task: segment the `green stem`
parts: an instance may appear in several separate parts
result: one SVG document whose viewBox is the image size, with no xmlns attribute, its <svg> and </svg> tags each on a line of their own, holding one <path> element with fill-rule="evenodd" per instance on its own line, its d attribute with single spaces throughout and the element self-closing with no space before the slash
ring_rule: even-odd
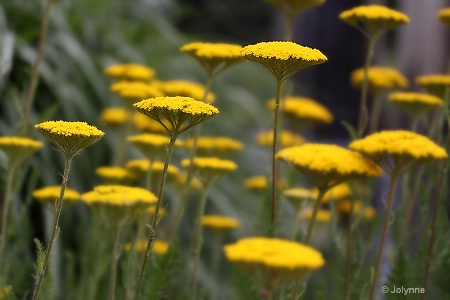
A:
<svg viewBox="0 0 450 300">
<path fill-rule="evenodd" d="M 301 205 L 301 203 L 298 205 L 294 205 L 294 209 L 295 213 L 294 219 L 291 231 L 291 238 L 294 242 L 296 240 L 296 236 L 299 222 L 299 213 Z"/>
<path fill-rule="evenodd" d="M 125 124 L 124 125 L 121 129 L 120 139 L 119 141 L 119 145 L 114 157 L 113 164 L 115 166 L 122 166 L 125 160 L 127 152 L 128 144 L 127 138 L 130 134 L 132 130 L 133 122 L 133 115 L 134 111 L 132 111 L 128 104 L 127 106 L 127 113 L 128 117 Z"/>
<path fill-rule="evenodd" d="M 61 185 L 60 194 L 59 198 L 56 204 L 56 210 L 54 214 L 53 225 L 52 224 L 51 234 L 48 246 L 46 252 L 44 261 L 42 269 L 39 272 L 37 282 L 33 294 L 32 300 L 34 300 L 38 298 L 39 291 L 41 287 L 46 274 L 49 263 L 51 253 L 53 245 L 58 235 L 59 230 L 58 226 L 59 220 L 61 214 L 66 186 L 67 185 L 68 177 L 70 169 L 70 165 L 73 157 L 66 157 L 62 183 Z"/>
<path fill-rule="evenodd" d="M 30 83 L 28 87 L 26 96 L 25 103 L 22 120 L 23 120 L 22 128 L 25 136 L 27 136 L 29 132 L 29 124 L 31 111 L 33 104 L 35 96 L 36 89 L 38 84 L 38 79 L 40 64 L 42 60 L 44 52 L 44 47 L 48 29 L 48 26 L 51 8 L 55 1 L 56 0 L 48 0 L 46 6 L 41 24 L 39 42 L 38 46 L 36 59 L 34 62 L 32 70 L 31 75 Z"/>
<path fill-rule="evenodd" d="M 140 295 L 144 278 L 146 265 L 151 254 L 153 244 L 154 240 L 154 235 L 156 232 L 158 222 L 160 203 L 161 205 L 167 174 L 168 166 L 170 162 L 174 148 L 175 142 L 178 136 L 178 133 L 172 133 L 170 141 L 167 151 L 166 157 L 162 174 L 158 196 L 158 200 L 156 205 L 152 227 L 153 232 L 151 232 L 149 236 L 146 250 L 140 273 L 135 295 L 136 300 Z"/>
<path fill-rule="evenodd" d="M 420 119 L 420 118 L 416 116 L 416 117 L 413 118 L 412 122 L 411 129 L 413 132 L 417 132 L 418 124 L 418 123 Z"/>
<path fill-rule="evenodd" d="M 271 217 L 271 228 L 270 232 L 273 237 L 275 229 L 277 202 L 277 193 L 276 189 L 277 185 L 277 166 L 275 157 L 277 149 L 278 139 L 279 121 L 278 123 L 279 116 L 279 112 L 281 97 L 282 83 L 283 83 L 282 79 L 277 79 L 277 87 L 275 109 L 274 125 L 273 134 L 272 160 L 272 198 L 271 206 L 272 204 Z"/>
<path fill-rule="evenodd" d="M 378 274 L 380 269 L 383 252 L 386 238 L 389 225 L 389 221 L 390 219 L 394 193 L 396 185 L 399 175 L 398 170 L 394 169 L 392 172 L 390 182 L 388 200 L 385 215 L 380 244 L 378 250 L 377 258 L 375 266 L 371 284 L 370 299 L 371 300 L 375 299 L 375 291 L 377 284 L 378 278 Z"/>
<path fill-rule="evenodd" d="M 201 195 L 199 205 L 198 203 L 198 208 L 196 222 L 194 230 L 194 243 L 192 251 L 194 255 L 194 268 L 191 275 L 192 284 L 190 296 L 191 300 L 196 300 L 197 275 L 198 271 L 200 254 L 202 246 L 203 239 L 202 234 L 202 218 L 205 209 L 208 192 L 211 186 L 211 182 L 206 184 Z"/>
<path fill-rule="evenodd" d="M 355 200 L 351 200 L 350 211 L 348 215 L 348 223 L 347 239 L 345 257 L 345 269 L 344 292 L 344 300 L 346 300 L 350 299 L 351 283 L 351 268 L 352 254 L 352 250 L 353 244 L 352 246 L 353 228 L 352 223 L 353 219 L 354 201 Z"/>
<path fill-rule="evenodd" d="M 18 164 L 12 162 L 7 178 L 4 198 L 2 210 L 2 221 L 0 239 L 0 266 L 4 265 L 3 264 L 3 259 L 5 246 L 6 244 L 8 227 L 9 207 L 11 200 L 13 185 L 14 180 L 18 165 Z"/>
<path fill-rule="evenodd" d="M 221 244 L 220 233 L 214 233 L 213 236 L 214 240 L 214 244 L 213 247 L 214 247 L 211 259 L 211 271 L 212 277 L 216 279 L 215 281 L 216 283 L 213 288 L 211 299 L 214 300 L 218 298 L 219 290 L 221 286 L 221 284 L 219 284 L 219 278 L 218 274 L 219 270 L 219 266 L 221 255 Z"/>
<path fill-rule="evenodd" d="M 378 93 L 374 95 L 372 106 L 370 119 L 369 130 L 370 133 L 374 133 L 378 130 L 381 111 L 383 100 L 383 95 L 382 93 Z"/>
<path fill-rule="evenodd" d="M 117 267 L 118 253 L 120 234 L 120 228 L 121 227 L 116 224 L 116 226 L 114 226 L 113 239 L 113 245 L 111 253 L 111 260 L 110 277 L 109 296 L 108 300 L 114 300 L 115 298 L 116 276 L 117 278 Z"/>
<path fill-rule="evenodd" d="M 293 25 L 293 16 L 287 16 L 286 14 L 286 18 L 285 35 L 285 40 L 288 41 L 292 41 Z"/>
<path fill-rule="evenodd" d="M 358 132 L 357 130 L 358 137 L 362 137 L 363 134 L 367 126 L 368 120 L 367 100 L 368 88 L 368 71 L 373 55 L 375 42 L 377 37 L 376 35 L 371 35 L 367 38 L 369 39 L 368 44 L 367 52 L 365 60 L 363 78 L 361 93 L 360 100 L 360 109 L 359 113 Z"/>
</svg>

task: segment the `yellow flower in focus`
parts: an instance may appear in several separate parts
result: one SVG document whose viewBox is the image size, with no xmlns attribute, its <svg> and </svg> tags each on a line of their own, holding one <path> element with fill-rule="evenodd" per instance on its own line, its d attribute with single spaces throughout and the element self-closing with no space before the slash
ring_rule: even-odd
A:
<svg viewBox="0 0 450 300">
<path fill-rule="evenodd" d="M 426 89 L 427 92 L 436 96 L 442 98 L 444 97 L 445 89 L 449 87 L 450 87 L 450 75 L 448 74 L 431 74 L 429 75 L 425 75 L 416 77 L 415 82 L 420 86 Z"/>
<path fill-rule="evenodd" d="M 52 204 L 59 199 L 61 188 L 61 186 L 48 186 L 35 190 L 32 194 L 33 198 L 34 198 L 41 202 L 47 202 Z M 81 200 L 81 195 L 76 191 L 67 187 L 65 188 L 64 197 L 64 202 L 75 202 Z"/>
<path fill-rule="evenodd" d="M 420 162 L 420 163 L 447 158 L 447 154 L 445 149 L 439 146 L 426 137 L 409 131 L 399 130 L 393 130 L 391 131 L 384 131 L 372 134 L 364 138 L 354 141 L 349 145 L 350 149 L 363 154 L 376 162 L 383 163 L 381 165 L 386 171 L 391 172 L 395 169 L 404 167 L 413 162 Z M 393 162 L 389 161 L 392 157 Z M 401 172 L 403 170 L 397 170 Z"/>
<path fill-rule="evenodd" d="M 196 42 L 192 42 L 194 43 L 189 43 L 181 47 L 179 51 L 187 53 L 196 59 L 202 66 L 210 76 L 215 76 L 226 68 L 232 65 L 239 63 L 243 61 L 240 55 L 242 48 L 240 45 L 224 43 L 214 43 Z"/>
<path fill-rule="evenodd" d="M 221 136 L 217 137 L 205 136 L 199 136 L 197 140 L 197 154 L 200 156 L 207 154 L 215 153 L 217 155 L 221 154 L 223 155 L 232 152 L 238 151 L 243 148 L 243 144 L 240 142 L 230 138 Z M 192 149 L 194 145 L 195 139 L 193 136 L 183 141 L 183 146 L 187 149 Z"/>
<path fill-rule="evenodd" d="M 437 16 L 436 14 L 437 19 L 443 23 L 444 25 L 449 26 L 450 26 L 450 7 L 446 8 L 444 8 L 438 11 Z"/>
<path fill-rule="evenodd" d="M 161 90 L 154 85 L 151 85 L 147 83 L 139 82 L 134 82 L 123 81 L 112 84 L 110 90 L 114 93 L 121 97 L 123 100 L 131 105 L 137 102 L 147 98 L 163 96 L 165 94 Z"/>
<path fill-rule="evenodd" d="M 124 124 L 130 119 L 131 115 L 129 111 L 123 108 L 119 107 L 111 107 L 103 110 L 100 115 L 100 121 L 104 124 L 111 126 L 119 126 Z"/>
<path fill-rule="evenodd" d="M 189 97 L 154 97 L 134 104 L 134 106 L 139 112 L 152 118 L 161 123 L 161 124 L 171 135 L 179 134 L 185 131 L 191 127 L 208 119 L 218 114 L 219 110 L 212 105 L 195 100 Z M 162 120 L 167 120 L 171 127 L 165 125 Z"/>
<path fill-rule="evenodd" d="M 124 251 L 129 253 L 133 246 L 134 250 L 139 253 L 145 252 L 148 244 L 148 240 L 139 240 L 134 243 L 134 244 L 130 243 L 126 243 L 124 246 Z M 167 253 L 169 248 L 169 247 L 168 243 L 158 239 L 154 239 L 153 244 L 152 253 L 154 253 L 157 255 L 163 255 Z"/>
<path fill-rule="evenodd" d="M 264 66 L 279 80 L 283 81 L 299 71 L 310 66 L 323 63 L 327 61 L 327 57 L 320 52 L 319 50 L 299 45 L 293 42 L 273 41 L 275 42 L 262 42 L 244 47 L 241 52 L 242 57 L 248 60 L 258 62 Z"/>
<path fill-rule="evenodd" d="M 32 139 L 21 137 L 11 136 L 9 137 L 0 137 L 0 149 L 6 154 L 10 161 L 10 164 L 15 163 L 19 163 L 43 147 L 43 144 L 40 142 Z"/>
<path fill-rule="evenodd" d="M 307 273 L 323 266 L 325 262 L 320 252 L 312 248 L 299 243 L 275 238 L 255 237 L 239 239 L 236 243 L 223 246 L 226 258 L 231 262 L 240 266 L 254 276 L 262 275 L 265 288 L 271 290 L 275 289 L 288 280 L 295 279 L 300 277 Z"/>
<path fill-rule="evenodd" d="M 165 128 L 161 125 L 161 123 L 143 114 L 137 113 L 139 114 L 135 114 L 134 119 L 134 127 L 138 130 L 143 132 L 150 133 L 164 134 L 167 132 Z M 161 120 L 165 125 L 170 127 L 170 124 L 168 124 L 167 120 Z"/>
<path fill-rule="evenodd" d="M 330 211 L 328 210 L 323 209 L 319 209 L 317 212 L 316 218 L 315 220 L 322 223 L 330 223 L 332 218 L 332 215 Z M 311 220 L 313 212 L 312 209 L 305 209 L 299 212 L 299 217 L 303 220 L 307 221 Z"/>
<path fill-rule="evenodd" d="M 410 22 L 408 16 L 400 12 L 384 6 L 376 5 L 363 5 L 345 11 L 340 14 L 339 18 L 350 25 L 355 27 L 365 33 L 371 36 L 377 34 L 381 34 L 387 31 Z"/>
<path fill-rule="evenodd" d="M 283 130 L 279 135 L 279 145 L 284 148 L 286 147 L 299 146 L 305 143 L 305 141 L 301 135 L 298 135 L 286 130 Z M 259 145 L 263 146 L 272 147 L 273 145 L 273 130 L 262 132 L 261 133 L 257 135 L 256 140 Z"/>
<path fill-rule="evenodd" d="M 204 185 L 208 185 L 211 181 L 217 180 L 227 174 L 237 169 L 237 165 L 233 161 L 222 159 L 215 157 L 195 157 L 193 160 L 193 167 L 194 171 L 197 175 Z M 189 168 L 191 163 L 191 159 L 183 159 L 181 163 L 184 168 Z"/>
<path fill-rule="evenodd" d="M 306 123 L 324 123 L 329 124 L 333 122 L 333 116 L 327 108 L 318 102 L 312 99 L 303 97 L 286 97 L 283 101 L 281 107 L 280 107 L 284 113 Z M 275 108 L 275 98 L 266 103 L 266 106 L 268 109 L 273 111 Z"/>
<path fill-rule="evenodd" d="M 198 101 L 203 101 L 204 94 L 206 89 L 204 85 L 197 83 L 184 80 L 172 80 L 158 83 L 158 87 L 163 92 L 164 96 L 172 97 L 179 96 L 186 97 L 190 97 Z M 215 99 L 215 95 L 209 91 L 204 102 L 208 103 L 212 103 Z"/>
<path fill-rule="evenodd" d="M 291 18 L 298 14 L 307 10 L 313 7 L 323 4 L 326 0 L 266 0 L 266 1 L 274 6 L 282 12 L 286 16 Z"/>
<path fill-rule="evenodd" d="M 95 126 L 89 125 L 85 122 L 51 121 L 48 121 L 35 125 L 35 128 L 45 137 L 57 146 L 57 148 L 63 152 L 66 157 L 70 158 L 82 152 L 86 148 L 92 145 L 102 138 L 104 134 L 101 130 L 97 129 Z"/>
<path fill-rule="evenodd" d="M 257 191 L 264 191 L 267 187 L 267 178 L 264 176 L 254 176 L 248 178 L 244 181 L 244 185 L 247 189 Z"/>
<path fill-rule="evenodd" d="M 141 65 L 131 63 L 127 64 L 120 64 L 112 65 L 104 69 L 104 74 L 117 80 L 140 81 L 149 81 L 153 79 L 155 75 L 155 71 L 151 68 Z"/>
<path fill-rule="evenodd" d="M 130 183 L 135 177 L 133 174 L 126 169 L 119 167 L 102 166 L 95 169 L 95 173 L 100 177 L 108 184 L 120 184 L 125 185 Z"/>
<path fill-rule="evenodd" d="M 276 154 L 276 158 L 282 160 L 291 164 L 313 182 L 317 188 L 325 190 L 337 184 L 348 180 L 362 178 L 376 177 L 381 175 L 381 169 L 376 165 L 355 152 L 345 149 L 335 145 L 319 144 L 305 144 L 305 145 L 283 149 Z"/>
<path fill-rule="evenodd" d="M 372 206 L 368 206 L 364 207 L 364 205 L 361 201 L 353 200 L 347 199 L 349 200 L 346 200 L 340 201 L 336 203 L 335 208 L 338 213 L 345 214 L 349 214 L 351 210 L 351 201 L 354 201 L 353 206 L 353 213 L 357 215 L 362 214 L 362 217 L 367 220 L 372 220 L 375 216 L 376 213 L 374 208 Z"/>
<path fill-rule="evenodd" d="M 396 69 L 387 67 L 375 66 L 370 66 L 368 69 L 368 87 L 370 91 L 375 92 L 385 90 L 401 88 L 407 88 L 409 85 L 408 79 L 403 75 Z M 363 83 L 364 75 L 364 68 L 360 68 L 355 70 L 351 74 L 350 81 L 352 85 L 357 88 L 361 88 Z"/>
<path fill-rule="evenodd" d="M 201 223 L 202 221 L 202 226 L 209 229 L 213 231 L 223 231 L 235 229 L 240 227 L 240 221 L 234 218 L 217 215 L 203 215 L 202 218 Z"/>
<path fill-rule="evenodd" d="M 398 106 L 412 117 L 416 117 L 438 107 L 443 107 L 444 103 L 442 99 L 438 97 L 433 95 L 425 94 L 410 92 L 397 92 L 389 95 L 389 100 Z"/>
</svg>

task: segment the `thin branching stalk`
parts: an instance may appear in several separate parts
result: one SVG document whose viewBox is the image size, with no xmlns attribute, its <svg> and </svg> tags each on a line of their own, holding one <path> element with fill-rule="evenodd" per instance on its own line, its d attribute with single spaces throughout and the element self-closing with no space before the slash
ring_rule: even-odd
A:
<svg viewBox="0 0 450 300">
<path fill-rule="evenodd" d="M 350 299 L 351 291 L 351 269 L 353 241 L 352 242 L 353 234 L 353 226 L 352 224 L 353 220 L 354 200 L 351 200 L 350 209 L 350 211 L 348 215 L 348 222 L 347 239 L 345 255 L 345 268 L 344 291 L 344 300 L 346 300 Z"/>
<path fill-rule="evenodd" d="M 38 297 L 39 291 L 45 278 L 50 259 L 51 252 L 52 250 L 53 244 L 58 236 L 59 230 L 58 224 L 62 209 L 65 191 L 68 179 L 70 168 L 71 162 L 73 157 L 66 157 L 62 183 L 61 185 L 60 194 L 59 198 L 56 203 L 54 216 L 49 243 L 45 254 L 45 258 L 42 270 L 40 270 L 34 291 L 32 300 L 36 300 Z"/>
<path fill-rule="evenodd" d="M 214 233 L 213 236 L 214 241 L 213 242 L 213 252 L 211 258 L 211 271 L 212 277 L 216 279 L 215 282 L 211 296 L 211 300 L 216 300 L 218 297 L 218 293 L 219 295 L 221 285 L 219 281 L 219 267 L 221 255 L 221 233 Z"/>
<path fill-rule="evenodd" d="M 44 52 L 44 47 L 47 34 L 51 8 L 55 1 L 56 0 L 48 0 L 45 9 L 41 25 L 36 59 L 33 65 L 30 82 L 27 91 L 22 119 L 23 122 L 22 127 L 23 132 L 26 137 L 29 133 L 29 128 L 30 116 L 35 96 L 35 94 L 39 79 L 39 72 L 40 64 L 42 60 Z"/>
<path fill-rule="evenodd" d="M 378 276 L 381 264 L 385 242 L 389 225 L 389 221 L 391 216 L 391 212 L 395 189 L 396 185 L 399 175 L 399 170 L 394 169 L 391 174 L 387 204 L 383 226 L 381 239 L 379 245 L 376 263 L 374 269 L 372 280 L 371 282 L 370 299 L 371 300 L 375 299 L 375 292 L 378 280 Z"/>
<path fill-rule="evenodd" d="M 111 262 L 109 288 L 109 300 L 114 300 L 115 298 L 116 276 L 117 278 L 117 262 L 119 254 L 118 247 L 119 249 L 120 232 L 120 228 L 117 223 L 113 228 L 113 239 L 111 255 Z"/>
<path fill-rule="evenodd" d="M 146 250 L 139 277 L 135 295 L 136 300 L 140 295 L 142 288 L 143 281 L 145 273 L 145 269 L 152 250 L 155 235 L 158 222 L 160 203 L 161 205 L 167 174 L 168 166 L 170 162 L 178 134 L 177 132 L 172 133 L 169 145 L 167 149 L 167 152 L 163 170 L 159 189 L 158 198 L 155 209 L 154 217 L 152 225 L 152 231 L 149 236 Z"/>
</svg>

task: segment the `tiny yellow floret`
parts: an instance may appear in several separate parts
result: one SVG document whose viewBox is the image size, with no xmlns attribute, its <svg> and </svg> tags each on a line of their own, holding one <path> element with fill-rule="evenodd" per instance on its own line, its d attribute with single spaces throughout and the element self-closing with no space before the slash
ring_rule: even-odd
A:
<svg viewBox="0 0 450 300">
<path fill-rule="evenodd" d="M 203 228 L 204 227 L 213 230 L 231 230 L 240 227 L 240 221 L 234 218 L 230 217 L 223 216 L 217 215 L 204 215 L 201 220 Z"/>
</svg>

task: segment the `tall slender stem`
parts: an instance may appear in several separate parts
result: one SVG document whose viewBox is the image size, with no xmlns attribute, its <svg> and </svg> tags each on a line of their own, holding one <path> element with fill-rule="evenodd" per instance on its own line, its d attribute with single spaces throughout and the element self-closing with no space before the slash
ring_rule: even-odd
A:
<svg viewBox="0 0 450 300">
<path fill-rule="evenodd" d="M 275 157 L 277 149 L 278 140 L 278 136 L 279 122 L 278 123 L 279 115 L 279 111 L 281 98 L 281 94 L 283 79 L 277 79 L 277 87 L 275 109 L 274 125 L 273 134 L 272 160 L 272 199 L 271 203 L 272 207 L 271 212 L 271 228 L 270 232 L 273 237 L 275 229 L 277 202 L 277 193 L 276 189 L 277 185 L 277 166 Z"/>
<path fill-rule="evenodd" d="M 38 84 L 38 79 L 40 64 L 42 60 L 44 52 L 44 47 L 48 29 L 48 26 L 51 8 L 55 1 L 56 0 L 48 0 L 45 9 L 41 25 L 40 32 L 39 42 L 38 46 L 36 59 L 34 62 L 32 70 L 31 75 L 30 83 L 28 87 L 26 96 L 25 103 L 22 120 L 23 120 L 22 128 L 25 136 L 27 136 L 29 132 L 29 124 L 31 111 L 33 104 L 35 96 L 36 89 Z"/>
<path fill-rule="evenodd" d="M 213 278 L 215 278 L 215 284 L 212 291 L 211 298 L 212 300 L 216 300 L 218 298 L 218 294 L 220 291 L 221 284 L 219 282 L 218 271 L 219 273 L 219 267 L 221 255 L 221 233 L 214 233 L 213 236 L 214 241 L 213 244 L 213 252 L 211 258 L 211 273 Z"/>
<path fill-rule="evenodd" d="M 7 178 L 5 191 L 2 212 L 2 219 L 0 239 L 0 266 L 2 266 L 3 262 L 4 249 L 6 244 L 8 227 L 9 207 L 11 200 L 13 184 L 18 165 L 18 164 L 13 162 L 8 173 L 8 177 Z"/>
<path fill-rule="evenodd" d="M 154 233 L 156 233 L 157 224 L 158 224 L 159 213 L 160 203 L 161 205 L 167 175 L 168 165 L 169 165 L 174 148 L 175 142 L 178 136 L 178 133 L 172 133 L 169 145 L 167 149 L 167 152 L 163 170 L 160 185 L 158 196 L 158 200 L 156 204 L 153 222 L 152 227 L 153 232 L 151 232 L 149 236 L 146 250 L 140 273 L 137 287 L 135 295 L 135 299 L 139 299 L 138 298 L 141 292 L 144 277 L 145 273 L 145 268 L 151 253 L 152 248 L 154 240 Z"/>
<path fill-rule="evenodd" d="M 390 219 L 394 193 L 396 185 L 399 175 L 398 170 L 394 169 L 391 174 L 390 182 L 388 199 L 387 204 L 385 215 L 380 243 L 378 250 L 377 258 L 375 266 L 372 280 L 371 284 L 370 299 L 371 300 L 375 299 L 375 290 L 377 285 L 379 270 L 380 269 L 383 252 L 386 238 L 389 225 L 389 221 Z"/>
<path fill-rule="evenodd" d="M 353 241 L 352 242 L 353 232 L 353 224 L 352 226 L 353 218 L 354 204 L 354 200 L 351 200 L 350 209 L 350 211 L 348 217 L 348 224 L 347 239 L 345 257 L 345 269 L 344 292 L 344 300 L 346 300 L 350 299 L 351 283 L 351 268 Z"/>
<path fill-rule="evenodd" d="M 294 17 L 292 16 L 288 16 L 286 15 L 285 36 L 285 40 L 288 41 L 292 41 L 293 33 L 293 21 Z"/>
<path fill-rule="evenodd" d="M 124 125 L 121 129 L 120 136 L 119 145 L 114 157 L 113 164 L 115 166 L 122 166 L 125 160 L 127 152 L 128 145 L 127 138 L 130 134 L 132 130 L 133 120 L 134 111 L 132 111 L 128 104 L 127 107 L 127 115 L 128 117 Z"/>
<path fill-rule="evenodd" d="M 376 35 L 370 35 L 368 38 L 368 45 L 367 52 L 365 60 L 362 86 L 360 100 L 360 106 L 358 126 L 358 132 L 357 130 L 358 137 L 362 137 L 363 133 L 367 126 L 368 122 L 367 98 L 368 90 L 368 71 L 373 55 L 375 42 L 377 37 Z"/>
<path fill-rule="evenodd" d="M 191 275 L 192 284 L 190 296 L 191 300 L 196 300 L 197 275 L 198 271 L 200 254 L 202 246 L 203 239 L 202 234 L 202 218 L 205 209 L 208 192 L 211 186 L 211 182 L 206 183 L 202 192 L 198 206 L 197 216 L 195 224 L 194 233 L 194 243 L 192 251 L 194 255 L 194 268 Z"/>
<path fill-rule="evenodd" d="M 116 276 L 117 278 L 117 267 L 118 253 L 120 234 L 120 226 L 117 225 L 119 224 L 115 224 L 114 228 L 113 237 L 113 241 L 111 255 L 110 281 L 109 284 L 110 284 L 109 289 L 109 300 L 114 300 L 115 298 Z"/>
<path fill-rule="evenodd" d="M 39 272 L 38 278 L 33 294 L 33 300 L 37 299 L 38 295 L 47 271 L 48 266 L 53 245 L 58 235 L 59 230 L 58 226 L 59 220 L 61 214 L 66 186 L 67 185 L 68 177 L 70 169 L 70 165 L 73 157 L 66 157 L 62 183 L 61 186 L 59 199 L 57 200 L 51 232 L 49 243 L 45 254 L 45 258 L 42 269 Z"/>
<path fill-rule="evenodd" d="M 370 133 L 374 133 L 378 130 L 383 100 L 383 95 L 384 94 L 379 92 L 374 95 L 374 97 L 372 105 L 371 114 L 369 124 L 369 131 Z"/>
</svg>

